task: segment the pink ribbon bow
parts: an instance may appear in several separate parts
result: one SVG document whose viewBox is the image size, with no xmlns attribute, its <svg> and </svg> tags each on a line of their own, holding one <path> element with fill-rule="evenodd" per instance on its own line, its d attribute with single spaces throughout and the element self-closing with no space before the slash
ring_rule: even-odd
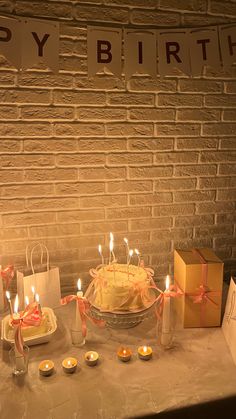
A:
<svg viewBox="0 0 236 419">
<path fill-rule="evenodd" d="M 88 300 L 84 297 L 80 297 L 76 295 L 69 295 L 61 299 L 61 304 L 64 305 L 68 304 L 72 301 L 76 300 L 77 306 L 78 307 L 81 318 L 82 326 L 82 333 L 83 337 L 86 337 L 87 332 L 87 328 L 86 319 L 88 319 L 93 323 L 98 326 L 102 327 L 105 326 L 105 321 L 101 320 L 98 320 L 93 318 L 89 315 L 90 307 L 91 306 Z"/>
<path fill-rule="evenodd" d="M 22 329 L 23 327 L 32 326 L 39 326 L 41 323 L 42 316 L 38 310 L 38 304 L 36 303 L 32 303 L 28 305 L 24 311 L 19 313 L 19 317 L 17 318 L 12 318 L 11 323 L 13 327 L 14 325 L 15 331 L 15 345 L 17 350 L 20 354 L 24 355 L 24 342 L 22 334 Z"/>
<path fill-rule="evenodd" d="M 14 276 L 14 267 L 13 265 L 9 265 L 4 269 L 0 271 L 0 274 L 5 283 L 5 285 L 6 291 L 9 287 L 10 283 Z"/>
</svg>

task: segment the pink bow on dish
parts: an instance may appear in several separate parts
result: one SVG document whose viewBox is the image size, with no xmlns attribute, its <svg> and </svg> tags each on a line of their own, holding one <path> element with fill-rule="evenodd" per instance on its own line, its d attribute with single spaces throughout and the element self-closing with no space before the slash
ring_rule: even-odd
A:
<svg viewBox="0 0 236 419">
<path fill-rule="evenodd" d="M 15 329 L 15 336 L 14 334 L 15 341 L 15 345 L 17 350 L 20 354 L 24 355 L 24 349 L 23 351 L 24 343 L 24 342 L 22 334 L 22 329 L 23 327 L 32 326 L 38 326 L 41 324 L 42 316 L 38 310 L 38 306 L 37 303 L 32 303 L 28 305 L 24 311 L 19 313 L 19 317 L 17 318 L 12 318 L 11 323 L 12 325 Z"/>
</svg>

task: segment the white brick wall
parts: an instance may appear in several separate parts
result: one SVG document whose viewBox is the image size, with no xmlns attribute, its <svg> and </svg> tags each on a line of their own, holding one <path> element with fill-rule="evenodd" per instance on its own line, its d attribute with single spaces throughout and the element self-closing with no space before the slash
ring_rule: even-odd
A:
<svg viewBox="0 0 236 419">
<path fill-rule="evenodd" d="M 225 260 L 225 273 L 235 272 L 236 246 L 235 234 L 236 148 L 236 66 L 227 71 L 207 69 L 203 78 L 171 77 L 152 79 L 146 76 L 133 77 L 127 84 L 113 76 L 99 75 L 89 80 L 87 76 L 86 37 L 86 24 L 136 27 L 160 27 L 197 26 L 234 22 L 236 17 L 235 1 L 187 0 L 139 0 L 27 1 L 0 1 L 0 13 L 52 19 L 60 22 L 60 71 L 58 75 L 39 67 L 19 73 L 0 56 L 0 249 L 3 263 L 13 263 L 17 266 L 23 262 L 25 245 L 38 238 L 48 245 L 54 263 L 60 265 L 63 291 L 73 290 L 79 274 L 84 280 L 88 279 L 88 270 L 99 262 L 97 246 L 108 244 L 108 232 L 113 231 L 115 238 L 115 251 L 120 258 L 124 257 L 123 237 L 128 237 L 131 246 L 139 248 L 148 264 L 155 268 L 157 280 L 172 271 L 173 249 L 177 247 L 210 246 Z"/>
</svg>

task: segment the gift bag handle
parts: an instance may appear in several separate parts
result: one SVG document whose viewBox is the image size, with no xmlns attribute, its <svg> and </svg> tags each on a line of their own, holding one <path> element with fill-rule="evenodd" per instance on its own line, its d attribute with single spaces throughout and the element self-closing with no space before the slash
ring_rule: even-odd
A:
<svg viewBox="0 0 236 419">
<path fill-rule="evenodd" d="M 30 265 L 29 262 L 31 256 L 29 254 L 29 249 L 33 244 L 33 247 L 40 245 L 41 246 L 43 245 L 39 242 L 36 241 L 31 243 L 26 246 L 26 254 L 25 252 L 26 260 L 26 265 L 28 269 Z M 43 251 L 41 247 L 41 263 L 42 265 L 43 257 Z"/>
<path fill-rule="evenodd" d="M 33 275 L 35 272 L 33 264 L 33 254 L 36 248 L 39 247 L 40 247 L 41 251 L 41 256 L 40 254 L 41 260 L 41 265 L 43 262 L 44 250 L 46 254 L 46 260 L 47 270 L 49 270 L 50 263 L 49 262 L 49 252 L 47 246 L 39 242 L 36 242 L 36 243 L 31 250 L 30 255 L 30 264 Z M 29 267 L 28 249 L 28 245 L 26 251 L 26 259 L 27 267 Z"/>
</svg>

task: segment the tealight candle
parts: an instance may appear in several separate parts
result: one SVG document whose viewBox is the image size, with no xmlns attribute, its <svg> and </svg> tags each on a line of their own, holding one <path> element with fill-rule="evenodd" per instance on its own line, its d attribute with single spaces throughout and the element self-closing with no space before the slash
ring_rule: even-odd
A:
<svg viewBox="0 0 236 419">
<path fill-rule="evenodd" d="M 48 376 L 52 375 L 52 374 L 54 370 L 54 362 L 50 360 L 43 360 L 39 365 L 39 371 L 40 375 L 44 376 Z"/>
<path fill-rule="evenodd" d="M 148 346 L 140 346 L 138 349 L 138 354 L 140 359 L 144 360 L 148 360 L 151 359 L 152 355 L 152 348 Z"/>
<path fill-rule="evenodd" d="M 117 355 L 119 359 L 120 360 L 124 362 L 128 362 L 131 358 L 132 354 L 132 351 L 127 347 L 122 347 L 118 350 Z"/>
<path fill-rule="evenodd" d="M 63 371 L 70 374 L 75 372 L 77 367 L 77 361 L 76 359 L 72 357 L 67 357 L 69 358 L 65 358 L 62 362 Z"/>
<path fill-rule="evenodd" d="M 85 361 L 87 365 L 91 366 L 95 366 L 97 364 L 99 357 L 98 353 L 94 351 L 88 351 L 87 353 L 86 351 L 85 357 Z"/>
</svg>

